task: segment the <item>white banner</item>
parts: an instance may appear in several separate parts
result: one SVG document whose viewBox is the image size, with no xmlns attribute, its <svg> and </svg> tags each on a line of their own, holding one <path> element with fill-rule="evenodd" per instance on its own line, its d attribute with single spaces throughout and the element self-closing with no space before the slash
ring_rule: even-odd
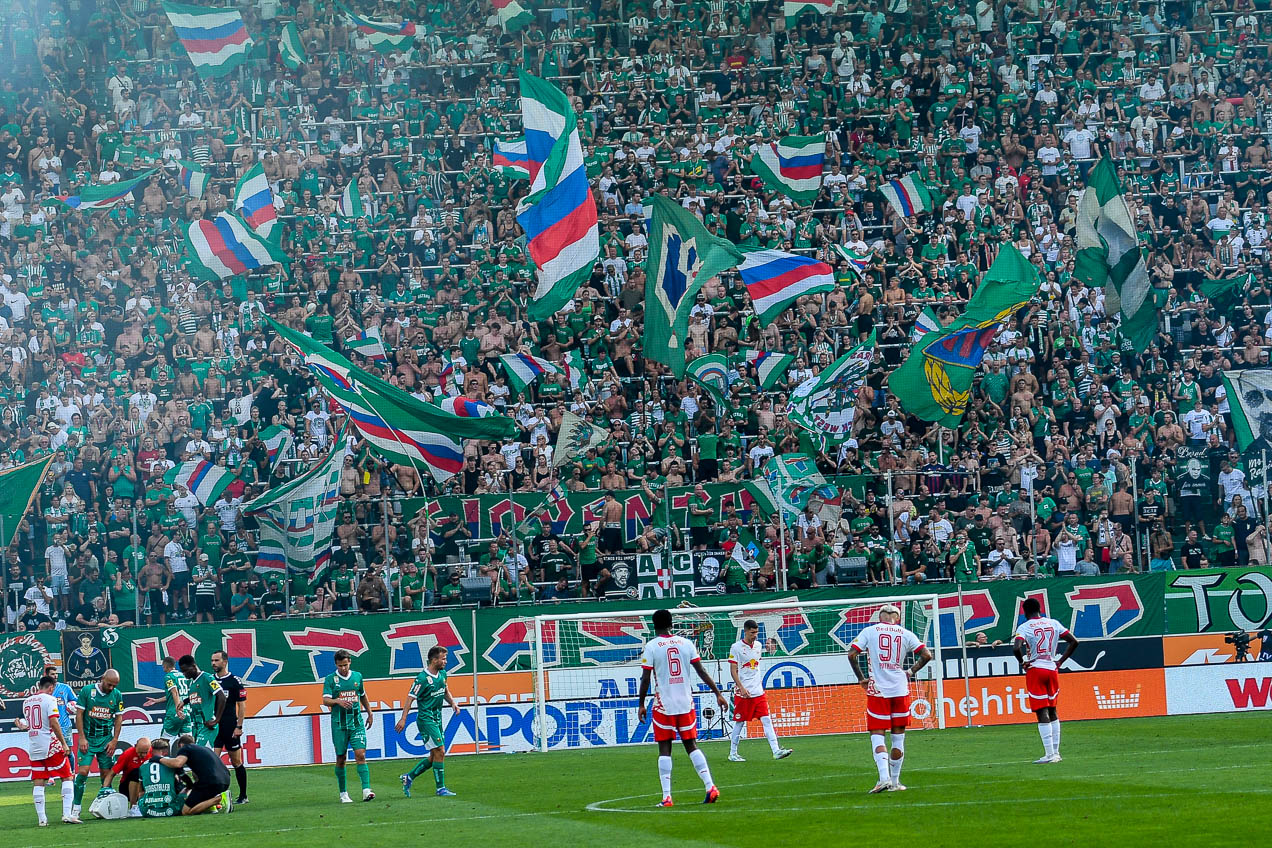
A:
<svg viewBox="0 0 1272 848">
<path fill-rule="evenodd" d="M 1165 669 L 1165 675 L 1168 715 L 1235 712 L 1272 709 L 1272 662 L 1175 667 Z"/>
</svg>

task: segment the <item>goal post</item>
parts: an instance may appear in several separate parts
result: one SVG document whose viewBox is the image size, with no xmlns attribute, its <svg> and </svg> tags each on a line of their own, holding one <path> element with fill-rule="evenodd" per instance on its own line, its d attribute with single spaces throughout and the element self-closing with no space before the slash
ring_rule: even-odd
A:
<svg viewBox="0 0 1272 848">
<path fill-rule="evenodd" d="M 672 632 L 695 642 L 705 668 L 730 700 L 734 687 L 728 661 L 731 645 L 742 636 L 743 623 L 752 618 L 760 626 L 759 640 L 767 645 L 760 667 L 777 735 L 791 737 L 866 731 L 865 694 L 847 659 L 849 645 L 863 628 L 877 620 L 880 607 L 891 602 L 902 610 L 901 624 L 917 634 L 934 656 L 912 683 L 912 728 L 941 728 L 945 726 L 942 650 L 956 648 L 947 632 L 943 645 L 937 595 L 913 595 L 811 601 L 789 600 L 714 606 L 671 605 Z M 651 609 L 538 615 L 529 630 L 535 703 L 534 742 L 536 750 L 638 744 L 652 739 L 650 727 L 637 722 L 637 700 L 643 645 L 654 635 Z M 699 683 L 695 696 L 700 740 L 727 737 L 732 727 L 731 716 L 722 713 L 708 689 Z M 747 728 L 747 738 L 760 735 L 759 721 Z M 913 654 L 906 659 L 907 668 L 918 659 Z"/>
</svg>

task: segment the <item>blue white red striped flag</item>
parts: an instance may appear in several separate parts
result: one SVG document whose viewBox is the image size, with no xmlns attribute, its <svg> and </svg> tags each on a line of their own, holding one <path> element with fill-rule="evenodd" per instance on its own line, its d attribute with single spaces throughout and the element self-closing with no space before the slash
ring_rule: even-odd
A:
<svg viewBox="0 0 1272 848">
<path fill-rule="evenodd" d="M 259 162 L 244 174 L 237 184 L 234 197 L 234 209 L 255 232 L 268 239 L 272 234 L 278 220 L 273 195 L 262 166 Z"/>
<path fill-rule="evenodd" d="M 196 163 L 178 160 L 177 181 L 191 197 L 197 200 L 201 198 L 209 180 L 207 173 Z"/>
<path fill-rule="evenodd" d="M 746 349 L 745 354 L 745 361 L 756 369 L 758 381 L 761 389 L 770 390 L 781 376 L 795 360 L 795 356 L 788 354 L 782 354 L 752 349 Z"/>
<path fill-rule="evenodd" d="M 526 234 L 528 252 L 537 269 L 536 285 L 527 311 L 531 320 L 544 321 L 568 303 L 580 285 L 589 279 L 600 252 L 596 207 L 588 181 L 576 115 L 571 101 L 554 85 L 520 71 L 522 117 L 526 135 L 527 167 L 531 182 L 530 193 L 518 203 L 517 220 Z"/>
<path fill-rule="evenodd" d="M 156 171 L 150 170 L 135 178 L 107 185 L 92 185 L 82 188 L 78 195 L 61 195 L 54 198 L 69 207 L 81 211 L 89 211 L 111 208 L 120 203 L 131 201 L 133 189 L 153 175 Z"/>
<path fill-rule="evenodd" d="M 280 460 L 289 458 L 294 446 L 294 436 L 290 428 L 282 425 L 274 425 L 261 431 L 259 436 L 265 446 L 270 469 L 275 468 Z"/>
<path fill-rule="evenodd" d="M 558 374 L 565 373 L 557 365 L 543 358 L 524 353 L 519 353 L 504 354 L 499 357 L 509 375 L 510 380 L 514 389 L 519 392 L 524 392 L 526 387 L 545 374 Z"/>
<path fill-rule="evenodd" d="M 515 179 L 529 179 L 529 157 L 527 151 L 526 142 L 524 138 L 508 141 L 494 140 L 493 167 L 502 172 L 505 176 Z"/>
<path fill-rule="evenodd" d="M 493 406 L 481 400 L 460 396 L 443 398 L 439 405 L 442 409 L 460 418 L 481 418 L 499 414 L 498 410 Z"/>
<path fill-rule="evenodd" d="M 205 507 L 214 503 L 226 492 L 232 497 L 240 497 L 245 489 L 245 483 L 226 469 L 206 460 L 191 460 L 180 464 L 169 470 L 164 476 L 164 481 L 169 485 L 183 484 Z"/>
<path fill-rule="evenodd" d="M 253 44 L 239 11 L 232 9 L 214 9 L 164 2 L 163 7 L 166 14 L 197 72 L 205 79 L 221 77 L 231 72 L 246 60 Z"/>
<path fill-rule="evenodd" d="M 186 252 L 195 273 L 204 280 L 223 279 L 247 273 L 269 265 L 286 263 L 288 259 L 277 245 L 255 234 L 243 221 L 233 214 L 222 212 L 214 218 L 195 220 L 187 229 Z"/>
<path fill-rule="evenodd" d="M 460 370 L 449 357 L 445 357 L 438 378 L 440 391 L 446 396 L 457 395 L 461 388 L 460 384 L 461 374 Z"/>
<path fill-rule="evenodd" d="M 380 327 L 374 326 L 362 331 L 356 335 L 344 341 L 348 349 L 356 352 L 374 361 L 387 361 L 388 351 L 383 341 Z"/>
<path fill-rule="evenodd" d="M 824 133 L 815 136 L 803 137 L 792 136 L 757 146 L 752 168 L 763 180 L 767 188 L 780 192 L 799 202 L 809 202 L 816 198 L 822 185 L 826 140 Z"/>
<path fill-rule="evenodd" d="M 833 291 L 835 287 L 833 272 L 825 263 L 806 257 L 777 250 L 761 249 L 747 251 L 739 270 L 761 326 L 767 326 L 783 311 L 793 305 L 798 298 L 806 295 Z"/>
<path fill-rule="evenodd" d="M 848 246 L 842 245 L 834 245 L 834 249 L 839 256 L 844 259 L 848 267 L 858 277 L 864 276 L 871 263 L 873 256 L 871 251 L 860 252 Z"/>
<path fill-rule="evenodd" d="M 889 180 L 879 189 L 899 217 L 906 218 L 930 212 L 934 209 L 933 199 L 922 179 L 915 173 L 911 173 L 901 178 Z"/>
<path fill-rule="evenodd" d="M 412 49 L 417 33 L 416 24 L 408 21 L 386 21 L 364 17 L 346 9 L 345 13 L 349 23 L 365 36 L 377 52 L 384 54 L 396 51 L 405 51 Z"/>
</svg>

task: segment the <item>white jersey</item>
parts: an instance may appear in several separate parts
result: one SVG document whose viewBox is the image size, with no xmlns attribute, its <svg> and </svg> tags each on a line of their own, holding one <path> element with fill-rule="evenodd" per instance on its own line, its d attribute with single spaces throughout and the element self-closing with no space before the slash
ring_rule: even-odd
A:
<svg viewBox="0 0 1272 848">
<path fill-rule="evenodd" d="M 694 711 L 693 686 L 690 681 L 691 662 L 699 659 L 699 654 L 695 645 L 684 637 L 673 636 L 659 636 L 647 643 L 642 654 L 642 669 L 652 669 L 655 693 L 653 709 L 665 715 L 680 715 Z"/>
<path fill-rule="evenodd" d="M 863 629 L 853 641 L 851 645 L 859 651 L 867 654 L 870 678 L 873 683 L 874 693 L 881 697 L 899 697 L 909 694 L 909 682 L 905 672 L 904 661 L 909 654 L 924 647 L 922 641 L 912 632 L 898 624 L 880 623 L 872 624 Z"/>
<path fill-rule="evenodd" d="M 1016 638 L 1025 642 L 1026 648 L 1026 659 L 1030 666 L 1046 669 L 1057 669 L 1057 649 L 1061 638 L 1070 632 L 1059 621 L 1045 616 L 1026 621 L 1019 626 L 1015 634 Z"/>
<path fill-rule="evenodd" d="M 26 698 L 23 703 L 23 716 L 28 726 L 28 752 L 31 760 L 43 760 L 65 750 L 54 735 L 53 725 L 58 722 L 59 710 L 57 700 L 49 693 L 37 693 Z"/>
<path fill-rule="evenodd" d="M 756 639 L 752 645 L 748 645 L 744 640 L 738 640 L 732 645 L 729 655 L 729 662 L 736 666 L 738 677 L 743 687 L 747 692 L 749 697 L 758 697 L 764 693 L 761 665 L 761 659 L 764 649 L 762 640 Z"/>
</svg>

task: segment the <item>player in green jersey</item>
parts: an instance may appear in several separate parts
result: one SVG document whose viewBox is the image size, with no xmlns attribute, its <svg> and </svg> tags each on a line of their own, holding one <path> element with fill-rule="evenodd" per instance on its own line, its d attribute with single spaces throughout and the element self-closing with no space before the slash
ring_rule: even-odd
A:
<svg viewBox="0 0 1272 848">
<path fill-rule="evenodd" d="M 74 782 L 72 818 L 79 818 L 84 791 L 92 763 L 96 759 L 103 782 L 114 764 L 114 753 L 118 742 L 122 724 L 123 702 L 122 694 L 117 689 L 121 677 L 115 669 L 107 669 L 98 682 L 84 687 L 80 692 L 75 720 L 78 739 L 78 767 Z"/>
<path fill-rule="evenodd" d="M 185 802 L 186 785 L 179 779 L 176 771 L 161 763 L 159 759 L 170 755 L 170 747 L 168 741 L 162 738 L 154 741 L 151 747 L 153 757 L 138 768 L 141 793 L 136 807 L 144 817 L 171 817 L 179 815 Z"/>
<path fill-rule="evenodd" d="M 212 748 L 217 731 L 217 718 L 221 714 L 227 696 L 213 675 L 200 670 L 192 656 L 184 655 L 178 662 L 181 673 L 189 683 L 189 688 L 185 699 L 192 727 L 191 732 L 198 744 Z"/>
<path fill-rule="evenodd" d="M 429 752 L 427 757 L 419 761 L 411 771 L 400 776 L 405 796 L 411 797 L 410 789 L 414 780 L 431 768 L 435 779 L 437 796 L 449 797 L 457 795 L 445 786 L 444 775 L 445 744 L 441 713 L 443 702 L 456 711 L 460 709 L 448 690 L 446 667 L 448 651 L 445 647 L 435 646 L 428 651 L 427 668 L 417 676 L 409 691 L 396 727 L 397 732 L 403 732 L 413 702 L 417 705 L 416 723 L 420 738 Z"/>
<path fill-rule="evenodd" d="M 177 671 L 177 661 L 170 657 L 165 657 L 162 661 L 164 673 L 165 696 L 147 699 L 143 705 L 149 707 L 161 703 L 165 703 L 165 711 L 160 738 L 174 740 L 185 733 L 195 733 L 190 717 L 184 706 L 190 692 L 190 681 L 182 674 Z"/>
<path fill-rule="evenodd" d="M 331 731 L 335 752 L 335 773 L 342 803 L 353 803 L 347 791 L 345 762 L 350 748 L 354 750 L 357 773 L 361 782 L 364 802 L 373 800 L 375 796 L 370 786 L 370 771 L 365 759 L 366 731 L 373 723 L 373 715 L 360 673 L 351 670 L 352 654 L 345 650 L 336 651 L 334 659 L 336 671 L 324 678 L 323 705 L 329 708 L 331 713 Z"/>
</svg>

